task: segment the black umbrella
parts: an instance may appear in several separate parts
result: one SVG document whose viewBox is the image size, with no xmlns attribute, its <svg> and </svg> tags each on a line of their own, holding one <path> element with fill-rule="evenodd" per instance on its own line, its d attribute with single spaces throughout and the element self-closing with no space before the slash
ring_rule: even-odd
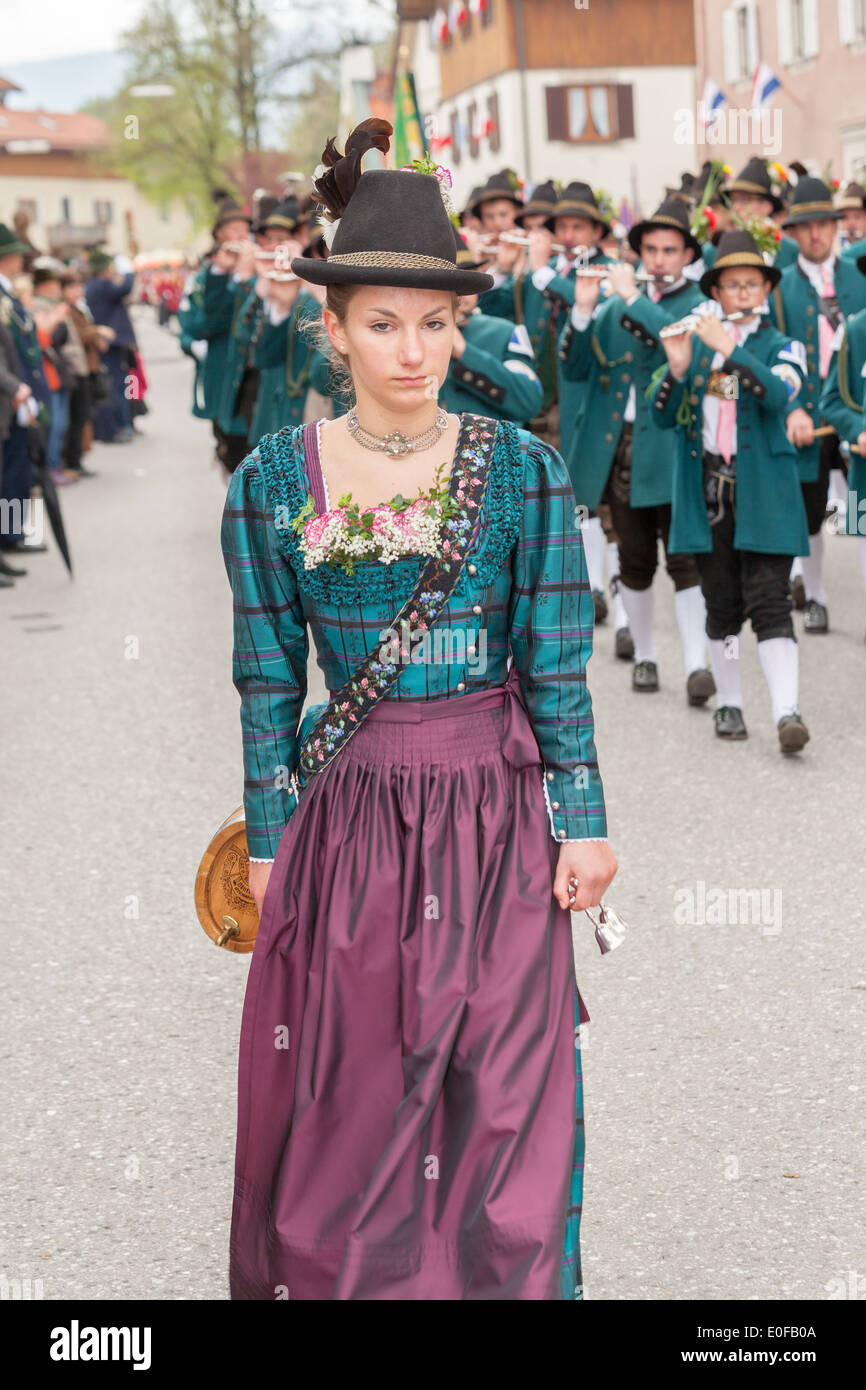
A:
<svg viewBox="0 0 866 1390">
<path fill-rule="evenodd" d="M 33 462 L 33 480 L 41 489 L 44 504 L 52 532 L 70 576 L 72 576 L 72 567 L 70 553 L 57 491 L 48 463 L 42 428 L 34 423 L 29 428 L 31 457 Z"/>
</svg>

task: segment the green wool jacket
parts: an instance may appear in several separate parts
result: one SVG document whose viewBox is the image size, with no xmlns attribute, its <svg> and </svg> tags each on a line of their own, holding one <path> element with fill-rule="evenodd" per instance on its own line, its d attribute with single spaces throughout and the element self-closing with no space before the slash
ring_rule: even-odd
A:
<svg viewBox="0 0 866 1390">
<path fill-rule="evenodd" d="M 192 359 L 195 365 L 192 414 L 199 418 L 209 418 L 205 395 L 205 375 L 204 360 L 199 360 L 192 351 L 192 342 L 204 339 L 204 314 L 203 307 L 204 285 L 207 269 L 204 265 L 188 281 L 178 309 L 178 320 L 180 331 L 179 340 L 182 351 Z"/>
<path fill-rule="evenodd" d="M 844 327 L 838 349 L 833 356 L 820 401 L 822 414 L 835 429 L 840 439 L 854 445 L 860 433 L 866 429 L 866 310 L 862 310 L 851 318 Z M 847 480 L 848 493 L 847 534 L 866 535 L 866 457 L 852 451 Z"/>
<path fill-rule="evenodd" d="M 819 332 L 820 300 L 808 277 L 796 262 L 783 271 L 782 279 L 769 298 L 772 316 L 782 333 L 800 341 L 805 345 L 808 374 L 803 393 L 789 404 L 788 412 L 801 406 L 808 412 L 816 427 L 821 423 L 820 401 L 823 383 L 820 374 Z M 846 319 L 866 307 L 866 278 L 849 258 L 837 258 L 834 270 L 834 281 L 840 308 Z M 816 481 L 819 473 L 820 441 L 816 440 L 810 445 L 798 450 L 800 479 L 805 482 Z"/>
<path fill-rule="evenodd" d="M 565 379 L 581 381 L 588 387 L 586 403 L 568 453 L 564 455 L 578 503 L 595 510 L 603 495 L 624 424 L 624 415 L 631 385 L 636 388 L 636 412 L 633 427 L 630 494 L 630 506 L 643 507 L 670 503 L 674 452 L 671 440 L 652 429 L 646 394 L 653 374 L 666 359 L 657 335 L 660 328 L 685 316 L 704 297 L 695 282 L 687 280 L 656 303 L 643 295 L 628 308 L 620 297 L 613 296 L 600 305 L 588 326 L 582 331 L 575 328 L 570 317 L 560 337 L 559 354 Z"/>
<path fill-rule="evenodd" d="M 802 383 L 802 347 L 770 324 L 768 315 L 743 346 L 738 344 L 719 370 L 737 378 L 737 423 L 735 548 L 767 554 L 804 555 L 809 553 L 808 531 L 794 448 L 788 440 L 784 426 L 789 402 L 799 396 L 791 381 L 791 368 Z M 656 427 L 676 430 L 669 551 L 673 553 L 711 552 L 713 546 L 703 487 L 702 410 L 715 351 L 694 336 L 690 368 L 680 383 L 667 370 L 650 392 L 651 418 Z"/>
<path fill-rule="evenodd" d="M 204 399 L 208 417 L 214 419 L 227 434 L 247 434 L 247 423 L 242 417 L 232 415 L 225 424 L 224 402 L 227 392 L 227 375 L 230 352 L 237 351 L 232 347 L 235 331 L 242 308 L 252 283 L 235 281 L 231 275 L 220 273 L 210 266 L 205 277 L 202 304 L 203 337 L 208 341 L 208 352 L 203 364 Z"/>
<path fill-rule="evenodd" d="M 461 360 L 452 359 L 447 377 L 439 395 L 439 402 L 443 409 L 452 412 L 482 412 L 486 417 L 510 421 L 522 427 L 540 411 L 543 394 L 542 384 L 535 368 L 535 359 L 528 331 L 508 320 L 487 315 L 476 309 L 461 330 L 467 343 Z"/>
<path fill-rule="evenodd" d="M 301 289 L 288 316 L 275 326 L 265 317 L 252 360 L 260 373 L 257 400 L 249 436 L 251 443 L 255 443 L 265 435 L 275 433 L 284 426 L 302 424 L 315 359 L 321 356 L 303 326 L 319 319 L 322 310 L 318 302 L 306 289 Z"/>
<path fill-rule="evenodd" d="M 222 389 L 220 393 L 217 422 L 226 434 L 250 434 L 250 427 L 246 418 L 238 412 L 238 393 L 247 367 L 252 365 L 252 353 L 264 321 L 264 304 L 255 291 L 255 278 L 247 281 L 232 280 L 229 290 L 237 305 L 227 346 Z"/>
</svg>

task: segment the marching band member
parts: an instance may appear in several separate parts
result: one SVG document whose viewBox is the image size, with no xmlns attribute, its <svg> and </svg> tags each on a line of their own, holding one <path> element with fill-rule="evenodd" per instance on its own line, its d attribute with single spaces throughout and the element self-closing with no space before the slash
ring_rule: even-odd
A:
<svg viewBox="0 0 866 1390">
<path fill-rule="evenodd" d="M 737 217 L 745 222 L 755 219 L 769 220 L 784 212 L 786 207 L 785 199 L 774 190 L 766 160 L 756 156 L 749 159 L 746 165 L 737 177 L 723 186 L 720 191 L 720 200 L 732 210 L 734 223 Z M 765 252 L 763 258 L 767 264 L 775 264 L 781 270 L 797 259 L 797 243 L 784 235 L 780 238 L 777 253 Z M 703 248 L 703 259 L 708 267 L 713 265 L 717 252 L 717 245 L 708 241 Z"/>
<path fill-rule="evenodd" d="M 247 451 L 247 426 L 243 419 L 229 422 L 237 427 L 227 433 L 218 419 L 232 328 L 239 305 L 231 289 L 231 280 L 238 263 L 238 246 L 248 242 L 252 220 L 232 198 L 224 198 L 211 231 L 218 247 L 200 278 L 200 339 L 207 342 L 207 352 L 202 364 L 203 413 L 212 420 L 218 456 L 228 474 L 233 471 Z"/>
<path fill-rule="evenodd" d="M 866 585 L 866 309 L 862 309 L 838 328 L 834 344 L 834 350 L 820 402 L 822 414 L 852 451 L 847 480 L 846 534 L 856 535 L 863 578 Z M 866 254 L 857 259 L 858 269 L 866 276 Z"/>
<path fill-rule="evenodd" d="M 250 444 L 255 444 L 265 435 L 274 433 L 285 426 L 305 423 L 307 402 L 311 391 L 314 365 L 320 356 L 307 331 L 309 325 L 320 321 L 324 292 L 320 287 L 296 278 L 282 281 L 272 278 L 279 270 L 259 276 L 255 289 L 263 307 L 263 319 L 260 333 L 253 347 L 253 364 L 259 374 L 258 392 L 249 435 Z M 282 244 L 286 251 L 286 268 L 294 257 L 303 255 L 304 249 L 299 241 L 288 237 Z"/>
<path fill-rule="evenodd" d="M 796 262 L 786 268 L 771 298 L 771 307 L 780 331 L 805 344 L 808 373 L 804 392 L 788 404 L 787 435 L 799 452 L 799 466 L 809 532 L 809 553 L 802 561 L 806 600 L 805 631 L 825 634 L 829 629 L 826 593 L 823 582 L 823 533 L 831 468 L 844 468 L 836 438 L 832 435 L 816 440 L 815 431 L 821 422 L 820 401 L 822 386 L 829 368 L 834 334 L 842 321 L 866 306 L 866 283 L 853 260 L 833 254 L 837 224 L 842 214 L 834 207 L 830 190 L 819 178 L 800 177 L 783 224 L 790 232 L 800 250 Z"/>
<path fill-rule="evenodd" d="M 484 409 L 485 415 L 524 426 L 537 414 L 542 402 L 542 384 L 534 368 L 534 351 L 526 328 L 507 319 L 486 314 L 478 307 L 479 295 L 461 295 L 457 311 L 450 369 L 438 397 L 443 409 L 456 413 Z M 478 263 L 461 237 L 455 233 L 457 247 L 456 262 L 459 269 L 478 270 Z"/>
<path fill-rule="evenodd" d="M 836 200 L 836 206 L 842 214 L 838 231 L 840 247 L 843 251 L 854 243 L 866 239 L 866 190 L 862 184 L 852 180 Z"/>
<path fill-rule="evenodd" d="M 794 753 L 806 744 L 810 735 L 798 711 L 798 663 L 788 583 L 792 557 L 808 550 L 808 534 L 794 448 L 785 429 L 785 414 L 800 394 L 806 373 L 804 347 L 772 326 L 765 308 L 767 294 L 782 276 L 778 267 L 767 266 L 751 235 L 736 229 L 722 236 L 714 266 L 702 275 L 701 290 L 720 307 L 697 316 L 693 331 L 661 339 L 669 365 L 650 393 L 653 424 L 677 431 L 669 550 L 696 556 L 707 610 L 706 628 L 718 696 L 714 719 L 716 735 L 729 740 L 746 738 L 740 672 L 739 634 L 747 616 L 751 621 L 770 694 L 781 752 Z"/>
<path fill-rule="evenodd" d="M 560 342 L 561 367 L 566 379 L 582 381 L 587 388 L 586 405 L 566 458 L 577 501 L 594 513 L 601 503 L 609 505 L 619 547 L 621 593 L 634 646 L 633 689 L 652 692 L 659 689 L 654 630 L 653 581 L 657 567 L 659 538 L 665 547 L 667 569 L 675 588 L 675 609 L 682 642 L 689 703 L 703 705 L 715 689 L 706 664 L 705 609 L 694 557 L 669 552 L 673 450 L 668 439 L 652 430 L 645 396 L 653 373 L 664 360 L 657 334 L 663 326 L 681 318 L 705 296 L 698 286 L 684 275 L 685 266 L 700 255 L 700 245 L 690 231 L 688 209 L 680 198 L 665 199 L 654 215 L 631 228 L 628 239 L 649 274 L 671 277 L 672 284 L 654 283 L 651 296 L 641 295 L 631 266 L 612 266 L 609 276 L 613 295 L 596 309 L 600 281 L 578 275 L 575 305 Z"/>
</svg>

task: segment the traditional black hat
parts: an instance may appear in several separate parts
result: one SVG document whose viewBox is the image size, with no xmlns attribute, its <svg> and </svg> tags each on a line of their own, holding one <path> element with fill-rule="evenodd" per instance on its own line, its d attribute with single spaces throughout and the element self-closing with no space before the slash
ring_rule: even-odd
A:
<svg viewBox="0 0 866 1390">
<path fill-rule="evenodd" d="M 555 231 L 554 220 L 560 216 L 574 216 L 587 218 L 602 228 L 604 237 L 612 234 L 611 226 L 602 217 L 596 197 L 590 185 L 584 182 L 576 181 L 569 184 L 558 196 L 546 225 L 550 231 Z"/>
<path fill-rule="evenodd" d="M 18 239 L 5 223 L 0 223 L 0 258 L 14 254 L 25 254 L 31 249 Z"/>
<path fill-rule="evenodd" d="M 492 275 L 457 268 L 454 230 L 444 203 L 440 182 L 435 175 L 405 170 L 374 169 L 361 174 L 361 156 L 372 147 L 387 153 L 393 128 L 387 121 L 372 117 L 355 128 L 346 141 L 346 154 L 341 156 L 331 138 L 323 155 L 324 172 L 313 183 L 326 212 L 325 236 L 330 252 L 327 260 L 295 257 L 290 267 L 300 278 L 317 283 L 388 285 L 449 290 L 459 294 L 473 294 L 493 287 Z"/>
<path fill-rule="evenodd" d="M 717 254 L 712 266 L 701 276 L 700 287 L 705 296 L 709 298 L 711 289 L 718 282 L 720 272 L 730 267 L 749 266 L 759 268 L 774 288 L 781 278 L 783 272 L 777 267 L 766 263 L 753 238 L 745 229 L 733 229 L 723 233 L 718 243 Z"/>
<path fill-rule="evenodd" d="M 251 227 L 253 220 L 250 215 L 244 211 L 234 198 L 224 196 L 218 204 L 216 217 L 210 232 L 215 235 L 221 226 L 230 221 L 245 220 Z"/>
<path fill-rule="evenodd" d="M 855 181 L 850 181 L 838 197 L 837 206 L 840 211 L 853 210 L 866 210 L 866 188 L 861 184 Z"/>
<path fill-rule="evenodd" d="M 266 193 L 261 196 L 255 206 L 255 217 L 252 223 L 251 229 L 254 234 L 258 234 L 261 230 L 264 224 L 264 219 L 277 207 L 279 200 L 276 195 Z"/>
<path fill-rule="evenodd" d="M 831 190 L 820 178 L 808 176 L 799 179 L 788 207 L 788 214 L 782 224 L 784 228 L 799 225 L 810 220 L 823 219 L 840 219 L 843 213 L 834 206 Z"/>
<path fill-rule="evenodd" d="M 672 196 L 663 200 L 656 212 L 649 218 L 635 224 L 628 232 L 628 241 L 631 248 L 639 255 L 642 239 L 645 233 L 654 230 L 664 230 L 675 229 L 683 234 L 686 246 L 691 248 L 694 261 L 701 256 L 701 245 L 691 231 L 688 206 L 681 197 Z"/>
<path fill-rule="evenodd" d="M 785 206 L 784 200 L 774 192 L 766 162 L 757 155 L 748 160 L 746 165 L 737 177 L 726 184 L 720 191 L 721 197 L 726 206 L 730 204 L 729 195 L 735 192 L 762 197 L 772 202 L 772 212 L 781 212 Z"/>
<path fill-rule="evenodd" d="M 514 203 L 518 210 L 523 209 L 524 204 L 518 188 L 515 184 L 517 177 L 511 169 L 506 168 L 498 173 L 491 175 L 482 187 L 474 191 L 466 210 L 480 218 L 480 208 L 484 202 L 500 199 L 506 199 Z"/>
<path fill-rule="evenodd" d="M 515 217 L 515 222 L 522 226 L 527 215 L 542 215 L 551 216 L 560 195 L 553 181 L 551 180 L 536 185 L 530 198 L 521 208 Z"/>
<path fill-rule="evenodd" d="M 292 233 L 297 229 L 300 210 L 297 196 L 290 195 L 280 201 L 274 199 L 274 206 L 268 210 L 265 215 L 261 216 L 256 230 L 263 230 L 267 228 L 281 229 Z"/>
</svg>

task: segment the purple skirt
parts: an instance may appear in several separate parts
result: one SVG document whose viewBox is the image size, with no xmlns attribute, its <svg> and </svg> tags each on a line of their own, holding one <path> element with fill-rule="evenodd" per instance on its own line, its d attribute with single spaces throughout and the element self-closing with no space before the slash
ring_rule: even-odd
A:
<svg viewBox="0 0 866 1390">
<path fill-rule="evenodd" d="M 589 1018 L 576 991 L 570 917 L 551 895 L 558 853 L 545 807 L 540 756 L 513 666 L 507 684 L 444 702 L 380 702 L 328 767 L 307 787 L 281 838 L 266 894 L 245 996 L 240 1042 L 238 1120 L 230 1269 L 232 1299 L 540 1300 L 582 1296 L 563 1279 L 563 1250 L 571 1238 L 572 1285 L 579 1283 L 574 1182 L 582 1117 L 575 1021 Z"/>
</svg>

